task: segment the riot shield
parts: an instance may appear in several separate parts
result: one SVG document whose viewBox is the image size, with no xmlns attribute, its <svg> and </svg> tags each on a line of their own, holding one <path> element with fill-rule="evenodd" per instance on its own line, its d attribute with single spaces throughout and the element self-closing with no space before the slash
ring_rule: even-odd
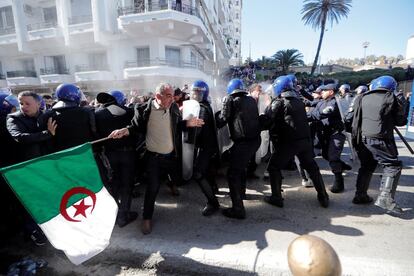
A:
<svg viewBox="0 0 414 276">
<path fill-rule="evenodd" d="M 187 180 L 191 179 L 193 171 L 195 141 L 191 141 L 194 143 L 186 143 L 183 136 L 182 157 L 182 171 L 183 179 L 187 181 Z M 198 101 L 192 100 L 187 100 L 183 102 L 183 120 L 188 120 L 194 117 L 198 117 L 200 112 L 200 105 Z M 184 132 L 182 135 L 184 136 Z"/>
<path fill-rule="evenodd" d="M 344 98 L 337 95 L 335 97 L 340 114 L 343 123 L 345 123 L 345 118 L 352 103 L 354 99 L 353 95 L 349 93 L 347 93 Z M 357 161 L 358 159 L 355 149 L 353 146 L 352 141 L 352 137 L 351 133 L 347 132 L 344 130 L 343 132 L 346 137 L 347 142 L 351 151 L 351 158 L 353 162 Z"/>
</svg>

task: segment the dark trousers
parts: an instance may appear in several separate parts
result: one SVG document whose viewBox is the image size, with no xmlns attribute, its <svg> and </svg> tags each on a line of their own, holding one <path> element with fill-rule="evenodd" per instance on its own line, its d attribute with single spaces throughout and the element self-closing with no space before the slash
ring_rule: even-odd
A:
<svg viewBox="0 0 414 276">
<path fill-rule="evenodd" d="M 246 178 L 246 171 L 248 163 L 251 157 L 258 149 L 260 145 L 261 141 L 260 135 L 256 138 L 251 140 L 245 141 L 240 141 L 234 142 L 233 146 L 230 149 L 230 162 L 229 167 L 227 173 L 227 178 L 230 191 L 230 195 L 232 200 L 233 208 L 238 209 L 244 209 L 243 204 L 241 198 L 241 189 L 245 186 Z"/>
<path fill-rule="evenodd" d="M 281 171 L 294 156 L 296 155 L 299 160 L 301 167 L 308 172 L 310 178 L 313 182 L 314 186 L 318 193 L 324 193 L 324 186 L 323 182 L 318 165 L 314 159 L 313 148 L 311 142 L 307 139 L 302 140 L 294 141 L 288 144 L 282 144 L 278 143 L 274 145 L 275 150 L 272 154 L 267 169 L 270 175 L 278 179 L 281 179 Z M 280 190 L 280 187 L 274 187 L 279 190 Z M 274 192 L 272 186 L 272 193 Z"/>
<path fill-rule="evenodd" d="M 156 197 L 159 191 L 160 186 L 163 173 L 167 173 L 170 177 L 173 183 L 178 184 L 179 180 L 180 173 L 178 170 L 177 160 L 176 156 L 174 152 L 170 154 L 159 154 L 147 151 L 144 157 L 146 161 L 147 181 L 147 185 L 145 193 L 144 202 L 143 219 L 152 219 Z"/>
<path fill-rule="evenodd" d="M 382 139 L 363 137 L 363 144 L 358 145 L 356 149 L 359 158 L 361 163 L 361 167 L 360 170 L 365 171 L 371 172 L 373 173 L 378 163 L 383 167 L 384 176 L 388 176 L 393 177 L 397 175 L 401 170 L 402 166 L 402 162 L 398 158 L 398 151 L 394 139 Z"/>
<path fill-rule="evenodd" d="M 340 173 L 343 171 L 342 166 L 342 162 L 340 158 L 343 148 L 346 137 L 342 132 L 336 132 L 330 135 L 324 133 L 323 141 L 321 141 L 322 151 L 322 155 L 324 159 L 328 161 L 330 166 L 333 173 Z"/>
<path fill-rule="evenodd" d="M 131 150 L 125 151 L 107 151 L 106 155 L 113 171 L 113 175 L 112 180 L 110 184 L 110 191 L 112 195 L 118 203 L 120 213 L 125 213 L 130 211 L 131 199 L 132 188 L 134 183 L 135 169 L 135 159 L 136 155 L 135 151 Z"/>
</svg>

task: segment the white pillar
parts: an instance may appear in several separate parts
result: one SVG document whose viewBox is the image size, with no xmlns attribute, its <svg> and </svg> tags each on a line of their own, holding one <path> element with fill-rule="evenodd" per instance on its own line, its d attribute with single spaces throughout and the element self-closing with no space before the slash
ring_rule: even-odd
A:
<svg viewBox="0 0 414 276">
<path fill-rule="evenodd" d="M 58 25 L 61 29 L 62 30 L 65 42 L 65 45 L 68 46 L 70 45 L 69 32 L 69 23 L 70 5 L 70 1 L 62 0 L 56 0 L 56 6 L 58 22 Z"/>
<path fill-rule="evenodd" d="M 12 3 L 12 8 L 13 14 L 16 33 L 17 42 L 18 46 L 18 50 L 21 52 L 29 53 L 30 51 L 27 41 L 28 39 L 26 17 L 23 7 L 24 3 L 23 0 L 13 0 Z"/>
</svg>

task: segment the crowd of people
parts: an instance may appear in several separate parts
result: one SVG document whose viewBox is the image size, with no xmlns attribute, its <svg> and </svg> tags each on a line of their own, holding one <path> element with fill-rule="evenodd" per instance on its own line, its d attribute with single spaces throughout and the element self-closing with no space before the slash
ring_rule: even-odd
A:
<svg viewBox="0 0 414 276">
<path fill-rule="evenodd" d="M 145 185 L 141 230 L 145 234 L 151 233 L 156 200 L 160 187 L 165 182 L 173 195 L 180 195 L 177 187 L 183 184 L 182 168 L 183 154 L 183 143 L 193 144 L 194 148 L 192 178 L 198 185 L 207 200 L 201 214 L 208 217 L 221 209 L 224 216 L 237 219 L 245 219 L 246 213 L 243 202 L 246 198 L 246 184 L 249 176 L 253 176 L 257 165 L 255 155 L 262 143 L 261 132 L 267 132 L 270 138 L 270 157 L 267 168 L 272 195 L 263 197 L 265 202 L 283 208 L 282 170 L 295 160 L 301 175 L 303 185 L 315 188 L 318 202 L 324 208 L 329 207 L 329 196 L 315 158 L 314 149 L 319 147 L 323 158 L 327 160 L 334 176 L 334 183 L 329 187 L 332 193 L 344 192 L 344 171 L 353 169 L 340 158 L 346 139 L 354 153 L 353 159 L 359 158 L 361 165 L 358 171 L 354 204 L 369 204 L 374 200 L 367 192 L 373 172 L 379 163 L 383 168 L 380 193 L 374 204 L 391 213 L 399 215 L 403 212 L 394 199 L 402 166 L 393 135 L 393 127 L 406 125 L 407 118 L 407 103 L 403 94 L 397 92 L 397 83 L 391 76 L 382 76 L 371 81 L 370 87 L 360 86 L 353 92 L 347 84 L 339 86 L 333 80 L 315 85 L 300 86 L 294 74 L 277 77 L 272 84 L 267 106 L 259 115 L 260 95 L 264 93 L 260 84 L 254 83 L 246 88 L 242 79 L 234 78 L 229 82 L 221 111 L 212 112 L 209 84 L 201 80 L 180 89 L 166 83 L 159 84 L 152 95 L 143 98 L 135 94 L 129 102 L 122 90 L 98 93 L 93 106 L 87 105 L 80 89 L 72 84 L 63 84 L 57 87 L 54 98 L 41 96 L 31 91 L 20 92 L 17 97 L 7 93 L 0 93 L 0 127 L 1 167 L 7 166 L 102 138 L 111 138 L 94 145 L 96 160 L 106 187 L 117 202 L 119 209 L 116 223 L 120 228 L 136 220 L 139 213 L 130 209 L 134 184 L 138 180 Z M 6 183 L 1 179 L 1 202 L 5 224 L 2 230 L 11 233 L 16 227 L 23 226 L 24 232 L 38 245 L 44 244 L 45 240 L 41 230 L 20 204 Z M 228 150 L 227 182 L 232 204 L 230 208 L 222 208 L 216 196 L 218 189 L 215 179 L 218 161 L 221 155 L 218 138 L 218 129 L 228 127 L 232 145 Z M 182 120 L 183 103 L 188 100 L 197 101 L 200 107 L 199 115 Z"/>
</svg>

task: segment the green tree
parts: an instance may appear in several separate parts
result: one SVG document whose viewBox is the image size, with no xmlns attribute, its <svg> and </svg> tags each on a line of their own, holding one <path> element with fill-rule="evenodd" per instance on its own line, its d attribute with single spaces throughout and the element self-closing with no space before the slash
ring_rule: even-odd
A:
<svg viewBox="0 0 414 276">
<path fill-rule="evenodd" d="M 281 50 L 277 52 L 272 56 L 275 61 L 282 69 L 282 73 L 284 74 L 288 73 L 289 67 L 292 66 L 297 66 L 304 65 L 303 56 L 297 49 L 288 49 L 286 50 Z"/>
<path fill-rule="evenodd" d="M 313 75 L 316 68 L 323 39 L 325 30 L 326 22 L 329 21 L 332 27 L 334 20 L 337 24 L 342 17 L 347 17 L 352 6 L 351 4 L 352 0 L 304 0 L 304 5 L 301 12 L 303 14 L 302 19 L 306 25 L 310 25 L 316 30 L 320 29 L 320 36 L 318 44 L 317 50 L 311 71 L 311 75 Z"/>
</svg>

